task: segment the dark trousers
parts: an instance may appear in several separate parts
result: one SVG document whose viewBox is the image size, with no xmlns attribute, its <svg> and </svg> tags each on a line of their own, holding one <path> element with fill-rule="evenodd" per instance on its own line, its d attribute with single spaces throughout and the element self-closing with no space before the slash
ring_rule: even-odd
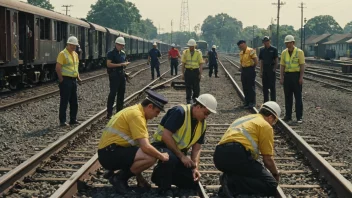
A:
<svg viewBox="0 0 352 198">
<path fill-rule="evenodd" d="M 154 68 L 156 70 L 157 76 L 158 77 L 160 77 L 160 72 L 159 67 L 160 63 L 158 62 L 156 63 L 151 63 L 151 71 L 152 79 L 154 79 Z"/>
<path fill-rule="evenodd" d="M 115 71 L 109 74 L 110 88 L 110 92 L 108 97 L 107 106 L 107 113 L 110 117 L 112 114 L 114 101 L 116 96 L 117 96 L 116 103 L 116 112 L 118 112 L 123 109 L 124 99 L 125 90 L 126 84 L 125 76 L 123 71 L 118 71 L 120 72 Z"/>
<path fill-rule="evenodd" d="M 179 65 L 178 61 L 177 57 L 176 59 L 172 58 L 171 58 L 171 75 L 173 75 L 173 70 L 175 70 L 175 75 L 177 75 L 178 71 L 178 63 Z"/>
<path fill-rule="evenodd" d="M 209 77 L 211 77 L 214 69 L 216 71 L 214 72 L 216 77 L 218 73 L 218 64 L 210 64 L 209 62 Z"/>
<path fill-rule="evenodd" d="M 255 67 L 243 67 L 242 70 L 241 74 L 241 78 L 243 90 L 245 97 L 245 101 L 246 105 L 255 104 L 256 102 L 255 82 L 256 73 L 255 71 Z"/>
<path fill-rule="evenodd" d="M 199 96 L 200 92 L 200 84 L 199 73 L 200 75 L 199 69 L 195 69 L 191 70 L 190 69 L 186 69 L 184 76 L 184 78 L 186 86 L 186 96 L 187 104 L 189 104 L 191 99 L 193 99 L 193 101 Z M 193 94 L 192 96 L 192 92 L 193 90 Z"/>
<path fill-rule="evenodd" d="M 66 122 L 66 111 L 68 103 L 70 104 L 70 121 L 76 121 L 76 118 L 78 109 L 77 88 L 76 78 L 72 78 L 63 76 L 63 81 L 59 84 L 60 94 L 60 102 L 59 117 L 60 123 L 62 123 Z"/>
<path fill-rule="evenodd" d="M 162 147 L 154 146 L 161 152 L 167 152 L 169 155 L 169 160 L 166 162 L 159 161 L 156 167 L 154 168 L 151 179 L 159 188 L 165 190 L 170 189 L 172 184 L 180 188 L 189 189 L 196 189 L 196 183 L 195 183 L 193 178 L 192 169 L 185 167 L 180 159 L 170 150 L 165 146 L 166 147 Z"/>
<path fill-rule="evenodd" d="M 299 84 L 299 80 L 300 74 L 299 72 L 289 72 L 284 74 L 284 84 L 285 104 L 285 117 L 290 118 L 292 118 L 292 114 L 293 96 L 294 94 L 295 100 L 295 104 L 296 116 L 297 120 L 302 118 L 303 114 L 303 110 L 302 91 L 302 85 Z"/>
<path fill-rule="evenodd" d="M 235 195 L 242 194 L 262 195 L 267 196 L 274 196 L 276 193 L 276 189 L 278 184 L 274 177 L 257 161 L 252 158 L 250 152 L 245 150 L 244 146 L 239 143 L 228 143 L 216 146 L 215 152 L 213 158 L 216 168 L 226 174 L 228 181 L 227 180 L 228 187 Z"/>
<path fill-rule="evenodd" d="M 268 101 L 269 101 L 269 91 L 270 89 L 270 93 L 271 101 L 276 101 L 276 72 L 272 71 L 263 71 L 262 81 L 263 87 L 264 103 Z"/>
</svg>

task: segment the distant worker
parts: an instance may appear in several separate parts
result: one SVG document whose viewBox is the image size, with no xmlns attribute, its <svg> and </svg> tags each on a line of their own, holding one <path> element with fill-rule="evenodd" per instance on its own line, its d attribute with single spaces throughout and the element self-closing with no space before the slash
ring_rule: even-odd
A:
<svg viewBox="0 0 352 198">
<path fill-rule="evenodd" d="M 79 58 L 75 48 L 79 45 L 77 37 L 72 36 L 68 38 L 66 48 L 58 54 L 56 68 L 56 72 L 58 76 L 60 93 L 60 105 L 59 114 L 60 126 L 66 126 L 70 125 L 79 124 L 77 120 L 78 105 L 77 90 L 77 84 L 76 80 L 81 81 L 79 74 Z M 68 103 L 70 103 L 70 121 L 68 125 L 66 122 L 66 111 Z"/>
<path fill-rule="evenodd" d="M 151 67 L 151 72 L 152 80 L 154 80 L 154 69 L 155 69 L 157 74 L 157 78 L 160 77 L 160 72 L 159 68 L 160 64 L 159 58 L 160 60 L 161 55 L 160 51 L 157 48 L 157 44 L 155 41 L 153 44 L 153 49 L 150 50 L 148 54 L 148 66 L 150 63 Z"/>
<path fill-rule="evenodd" d="M 255 107 L 256 102 L 255 81 L 256 74 L 255 69 L 258 64 L 258 60 L 257 57 L 256 52 L 254 49 L 247 47 L 246 43 L 244 40 L 240 40 L 237 44 L 241 50 L 240 55 L 240 64 L 241 78 L 243 90 L 245 97 L 245 101 L 244 108 L 250 108 Z"/>
<path fill-rule="evenodd" d="M 216 47 L 214 44 L 212 47 L 212 50 L 208 52 L 209 68 L 209 77 L 211 77 L 213 72 L 214 69 L 215 71 L 215 78 L 219 78 L 218 75 L 218 56 L 216 51 Z"/>
<path fill-rule="evenodd" d="M 168 54 L 168 58 L 170 62 L 171 68 L 171 74 L 173 77 L 173 72 L 175 69 L 175 76 L 177 76 L 178 70 L 178 63 L 179 65 L 178 59 L 182 57 L 181 56 L 178 49 L 174 47 L 176 46 L 175 45 L 174 42 L 171 46 L 173 47 L 169 50 Z"/>
<path fill-rule="evenodd" d="M 237 196 L 238 195 L 275 196 L 279 180 L 279 172 L 277 168 L 273 157 L 274 153 L 274 135 L 272 126 L 278 121 L 281 111 L 279 106 L 276 102 L 270 101 L 263 104 L 258 114 L 254 114 L 242 117 L 234 121 L 227 130 L 216 147 L 213 159 L 217 169 L 223 172 L 220 178 L 221 187 L 218 193 L 228 198 Z M 264 168 L 260 162 L 256 161 L 260 154 L 263 158 L 264 165 L 270 172 L 270 173 Z"/>
<path fill-rule="evenodd" d="M 127 182 L 132 176 L 136 176 L 137 186 L 146 189 L 150 188 L 150 184 L 145 180 L 141 173 L 155 164 L 157 158 L 158 159 L 164 162 L 169 161 L 169 155 L 166 153 L 162 153 L 155 149 L 149 142 L 149 136 L 146 121 L 157 117 L 167 103 L 167 99 L 156 93 L 149 90 L 147 92 L 147 98 L 141 103 L 126 108 L 113 116 L 104 129 L 98 148 L 98 158 L 100 163 L 105 169 L 109 170 L 109 181 L 114 187 L 117 192 L 123 194 L 127 192 L 128 188 Z M 120 170 L 118 173 L 114 174 L 114 170 Z"/>
<path fill-rule="evenodd" d="M 268 101 L 269 101 L 269 91 L 270 89 L 270 93 L 271 101 L 276 101 L 276 70 L 278 66 L 278 52 L 276 48 L 270 44 L 270 40 L 269 37 L 265 36 L 262 41 L 264 45 L 260 50 L 259 58 L 260 62 L 260 73 L 262 80 L 263 87 L 264 103 Z"/>
<path fill-rule="evenodd" d="M 196 185 L 201 176 L 199 172 L 201 145 L 205 143 L 206 123 L 206 118 L 212 113 L 216 113 L 217 103 L 215 97 L 210 94 L 203 94 L 198 97 L 193 105 L 179 105 L 170 109 L 162 119 L 158 128 L 157 132 L 155 132 L 153 145 L 162 152 L 167 152 L 169 155 L 169 161 L 165 162 L 159 161 L 158 165 L 155 167 L 152 176 L 152 180 L 159 188 L 159 194 L 165 196 L 174 197 L 170 187 L 173 184 L 180 188 L 187 189 L 196 189 Z M 191 149 L 192 147 L 191 155 L 189 158 L 186 153 Z"/>
<path fill-rule="evenodd" d="M 108 52 L 107 57 L 107 70 L 109 75 L 110 87 L 110 92 L 108 97 L 107 106 L 107 119 L 111 119 L 115 97 L 117 97 L 116 102 L 116 113 L 123 109 L 125 89 L 126 89 L 126 80 L 125 75 L 124 68 L 131 63 L 126 61 L 126 54 L 123 50 L 125 43 L 125 39 L 122 37 L 118 37 L 115 41 L 115 47 L 113 50 Z"/>
<path fill-rule="evenodd" d="M 286 122 L 292 121 L 292 116 L 293 94 L 295 98 L 295 109 L 296 113 L 297 123 L 303 123 L 303 111 L 302 90 L 303 78 L 305 67 L 305 59 L 304 52 L 300 49 L 294 46 L 295 40 L 292 35 L 286 35 L 285 40 L 286 49 L 281 53 L 280 70 L 280 83 L 284 85 L 285 103 L 285 117 L 282 119 Z"/>
<path fill-rule="evenodd" d="M 185 81 L 186 87 L 186 98 L 187 104 L 191 104 L 191 98 L 195 103 L 195 98 L 199 97 L 200 91 L 200 81 L 203 69 L 202 66 L 204 62 L 202 57 L 202 53 L 198 50 L 195 50 L 196 45 L 197 45 L 195 40 L 194 39 L 190 39 L 187 44 L 189 47 L 189 49 L 184 50 L 182 54 L 182 77 Z M 192 92 L 193 90 L 193 94 L 192 96 Z"/>
</svg>

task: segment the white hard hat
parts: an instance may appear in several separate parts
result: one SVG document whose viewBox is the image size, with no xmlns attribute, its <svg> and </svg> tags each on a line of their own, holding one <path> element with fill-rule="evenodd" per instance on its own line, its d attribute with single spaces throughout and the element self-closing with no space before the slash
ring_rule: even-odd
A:
<svg viewBox="0 0 352 198">
<path fill-rule="evenodd" d="M 79 45 L 78 40 L 75 36 L 70 36 L 67 41 L 67 44 L 70 44 L 78 46 Z"/>
<path fill-rule="evenodd" d="M 213 45 L 212 48 L 216 49 L 216 45 Z"/>
<path fill-rule="evenodd" d="M 194 39 L 190 39 L 187 44 L 189 46 L 196 46 L 197 45 L 195 40 Z"/>
<path fill-rule="evenodd" d="M 278 118 L 279 118 L 281 113 L 281 109 L 279 105 L 276 102 L 272 101 L 267 101 L 269 102 L 265 102 L 262 106 L 261 108 L 265 109 L 269 111 Z"/>
<path fill-rule="evenodd" d="M 174 47 L 175 47 L 175 44 L 173 42 L 171 46 Z"/>
<path fill-rule="evenodd" d="M 210 94 L 204 94 L 200 95 L 197 99 L 196 97 L 196 100 L 205 107 L 211 112 L 213 113 L 217 113 L 216 110 L 217 106 L 217 102 L 214 96 Z"/>
<path fill-rule="evenodd" d="M 285 43 L 290 42 L 291 42 L 295 41 L 294 37 L 291 35 L 287 35 L 285 38 L 285 42 L 284 40 Z"/>
<path fill-rule="evenodd" d="M 115 41 L 115 43 L 122 45 L 125 45 L 125 39 L 122 37 L 118 37 Z"/>
<path fill-rule="evenodd" d="M 157 46 L 157 43 L 155 42 L 152 44 L 155 46 Z"/>
</svg>

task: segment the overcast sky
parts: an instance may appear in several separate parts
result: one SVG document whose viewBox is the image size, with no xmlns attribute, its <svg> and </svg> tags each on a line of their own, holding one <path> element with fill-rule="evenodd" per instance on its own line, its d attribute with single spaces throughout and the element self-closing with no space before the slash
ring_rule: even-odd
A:
<svg viewBox="0 0 352 198">
<path fill-rule="evenodd" d="M 236 18 L 242 22 L 245 28 L 247 26 L 257 25 L 265 29 L 270 23 L 272 18 L 276 20 L 277 12 L 277 8 L 274 4 L 278 0 L 189 0 L 189 14 L 191 31 L 196 24 L 201 24 L 208 15 L 215 15 L 222 12 Z M 155 26 L 162 29 L 161 32 L 169 32 L 171 29 L 171 20 L 173 20 L 173 31 L 179 30 L 180 17 L 181 13 L 181 0 L 128 0 L 134 4 L 139 9 L 143 19 L 149 18 L 153 21 Z M 318 15 L 329 15 L 333 16 L 343 29 L 348 22 L 352 21 L 352 0 L 302 0 L 305 3 L 304 16 L 308 19 Z M 280 17 L 280 24 L 284 24 L 291 25 L 298 29 L 301 23 L 301 11 L 298 7 L 300 6 L 301 0 L 286 0 L 284 6 L 282 6 Z M 90 5 L 95 3 L 98 0 L 49 0 L 55 6 L 55 11 L 64 13 L 62 5 L 66 4 L 73 5 L 70 9 L 69 14 L 74 17 L 85 17 L 90 9 Z"/>
</svg>

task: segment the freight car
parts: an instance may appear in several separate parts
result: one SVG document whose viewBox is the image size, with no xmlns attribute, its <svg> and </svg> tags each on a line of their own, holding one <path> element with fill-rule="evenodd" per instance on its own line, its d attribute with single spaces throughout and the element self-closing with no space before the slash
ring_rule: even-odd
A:
<svg viewBox="0 0 352 198">
<path fill-rule="evenodd" d="M 105 66 L 107 52 L 115 46 L 114 41 L 119 36 L 123 36 L 126 41 L 125 49 L 128 59 L 132 59 L 146 57 L 149 50 L 152 46 L 151 41 L 92 23 L 86 20 L 71 17 L 58 13 L 27 4 L 27 3 L 14 0 L 0 0 L 0 89 L 7 88 L 14 90 L 27 84 L 35 84 L 40 82 L 44 82 L 56 79 L 55 67 L 57 55 L 66 45 L 66 41 L 69 36 L 76 36 L 79 41 L 79 51 L 80 63 L 79 67 L 80 71 L 96 69 Z M 163 52 L 172 45 L 164 43 L 158 43 Z"/>
</svg>

